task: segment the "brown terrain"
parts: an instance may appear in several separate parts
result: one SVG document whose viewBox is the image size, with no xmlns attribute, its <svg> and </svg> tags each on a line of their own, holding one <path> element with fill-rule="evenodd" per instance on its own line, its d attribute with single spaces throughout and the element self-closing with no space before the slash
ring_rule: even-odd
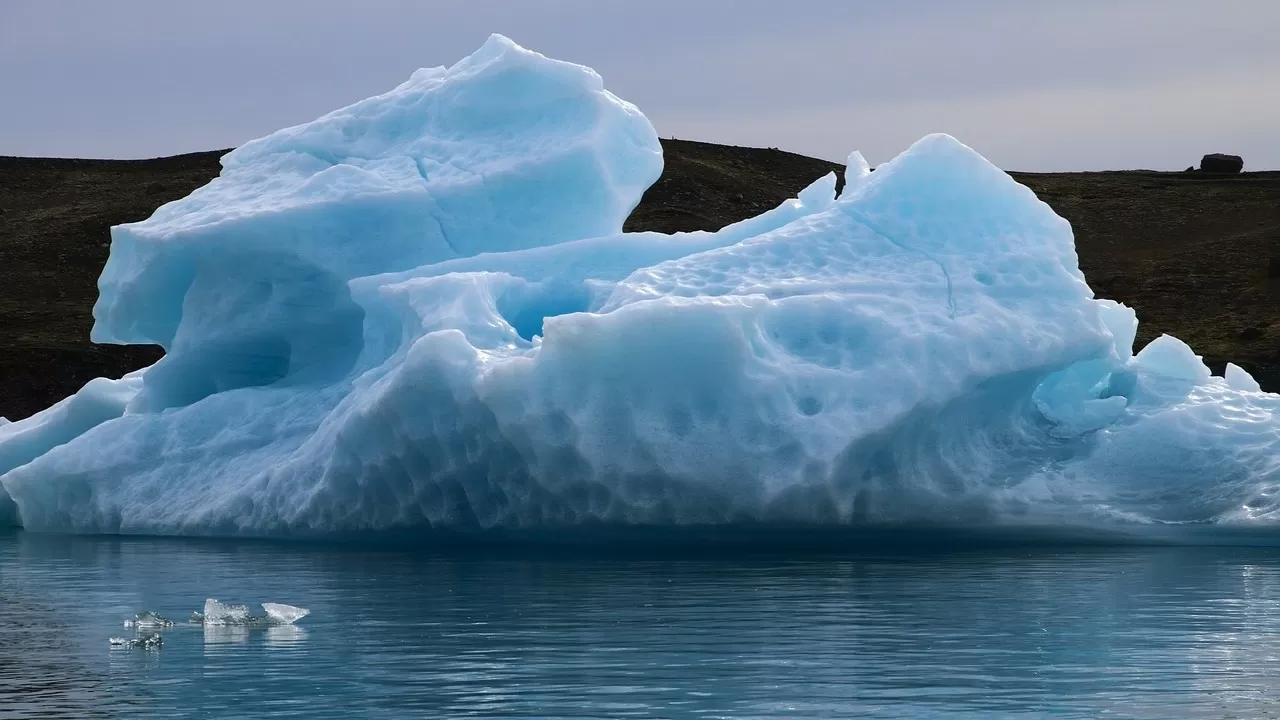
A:
<svg viewBox="0 0 1280 720">
<path fill-rule="evenodd" d="M 1183 338 L 1217 370 L 1229 359 L 1252 371 L 1265 388 L 1280 392 L 1280 171 L 1229 175 L 1125 171 L 1092 173 L 1011 173 L 1073 224 L 1082 269 L 1097 294 L 1134 306 L 1140 318 L 1139 345 L 1165 332 Z M 184 196 L 218 174 L 220 151 L 136 161 L 0 157 L 0 410 L 0 416 L 21 419 L 70 394 L 95 376 L 117 376 L 157 360 L 159 348 L 92 345 L 88 339 L 98 276 L 108 254 L 110 225 L 145 219 L 160 205 Z M 717 228 L 767 210 L 840 165 L 781 151 L 664 139 L 665 171 L 627 222 L 627 230 L 673 231 Z"/>
</svg>

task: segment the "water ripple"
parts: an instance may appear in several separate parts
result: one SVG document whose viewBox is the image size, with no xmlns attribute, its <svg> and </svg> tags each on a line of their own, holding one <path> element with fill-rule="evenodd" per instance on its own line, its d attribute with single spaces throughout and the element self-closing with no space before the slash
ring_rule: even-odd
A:
<svg viewBox="0 0 1280 720">
<path fill-rule="evenodd" d="M 1280 712 L 1275 676 L 1280 669 L 1280 554 L 1273 550 L 1150 548 L 1003 550 L 885 556 L 731 556 L 711 558 L 653 557 L 446 555 L 258 543 L 47 537 L 18 533 L 0 539 L 0 720 L 31 717 L 118 718 L 219 717 L 256 718 L 555 717 L 695 718 L 968 717 L 1263 717 Z M 200 606 L 207 595 L 231 602 L 279 601 L 312 608 L 297 628 L 173 628 L 160 651 L 108 650 L 106 637 L 123 632 L 120 621 L 145 607 L 179 619 Z"/>
</svg>

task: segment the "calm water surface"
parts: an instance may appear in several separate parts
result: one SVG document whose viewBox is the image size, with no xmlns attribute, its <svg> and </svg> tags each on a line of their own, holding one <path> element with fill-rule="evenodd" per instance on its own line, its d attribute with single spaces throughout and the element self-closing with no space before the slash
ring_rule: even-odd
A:
<svg viewBox="0 0 1280 720">
<path fill-rule="evenodd" d="M 0 538 L 0 717 L 157 718 L 666 717 L 670 718 L 1021 717 L 1280 717 L 1280 553 L 1274 550 L 1202 549 L 1033 550 L 842 556 L 572 555 L 427 554 L 300 545 L 54 537 L 15 533 Z M 273 601 L 308 606 L 313 612 L 295 628 L 243 631 L 168 630 L 161 651 L 109 650 L 107 637 L 126 634 L 121 620 L 144 608 L 183 619 L 209 595 L 230 603 Z"/>
</svg>

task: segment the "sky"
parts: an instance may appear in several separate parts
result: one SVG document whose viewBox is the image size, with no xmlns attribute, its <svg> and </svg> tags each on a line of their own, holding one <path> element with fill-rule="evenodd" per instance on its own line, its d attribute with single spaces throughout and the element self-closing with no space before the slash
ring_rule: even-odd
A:
<svg viewBox="0 0 1280 720">
<path fill-rule="evenodd" d="M 0 0 L 0 155 L 136 158 L 229 147 L 391 88 L 420 67 L 452 64 L 474 50 L 494 31 L 551 57 L 593 66 L 614 93 L 640 106 L 662 137 L 778 148 L 839 161 L 858 148 L 875 164 L 889 159 L 928 132 L 948 132 L 1010 170 L 1184 169 L 1209 151 L 1241 154 L 1248 169 L 1280 169 L 1280 8 L 1278 0 L 441 0 Z"/>
</svg>

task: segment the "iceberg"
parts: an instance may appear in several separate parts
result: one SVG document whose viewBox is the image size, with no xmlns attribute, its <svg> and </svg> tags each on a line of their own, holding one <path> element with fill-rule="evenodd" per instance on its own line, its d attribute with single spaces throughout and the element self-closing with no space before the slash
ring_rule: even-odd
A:
<svg viewBox="0 0 1280 720">
<path fill-rule="evenodd" d="M 422 70 L 389 92 L 249 143 L 223 157 L 221 177 L 141 222 L 115 226 L 94 312 L 96 342 L 160 344 L 168 354 L 153 366 L 119 381 L 99 380 L 42 414 L 0 427 L 0 481 L 22 526 L 39 531 L 262 536 L 560 530 L 586 527 L 1020 525 L 1090 527 L 1271 526 L 1280 515 L 1280 401 L 1234 364 L 1219 378 L 1179 339 L 1164 336 L 1133 354 L 1138 319 L 1130 308 L 1095 296 L 1079 269 L 1070 225 L 1027 189 L 950 135 L 929 135 L 872 172 L 860 154 L 851 154 L 842 194 L 828 175 L 772 211 L 712 233 L 623 233 L 621 224 L 661 171 L 661 146 L 644 114 L 609 92 L 591 69 L 543 57 L 497 35 L 453 67 Z"/>
</svg>

